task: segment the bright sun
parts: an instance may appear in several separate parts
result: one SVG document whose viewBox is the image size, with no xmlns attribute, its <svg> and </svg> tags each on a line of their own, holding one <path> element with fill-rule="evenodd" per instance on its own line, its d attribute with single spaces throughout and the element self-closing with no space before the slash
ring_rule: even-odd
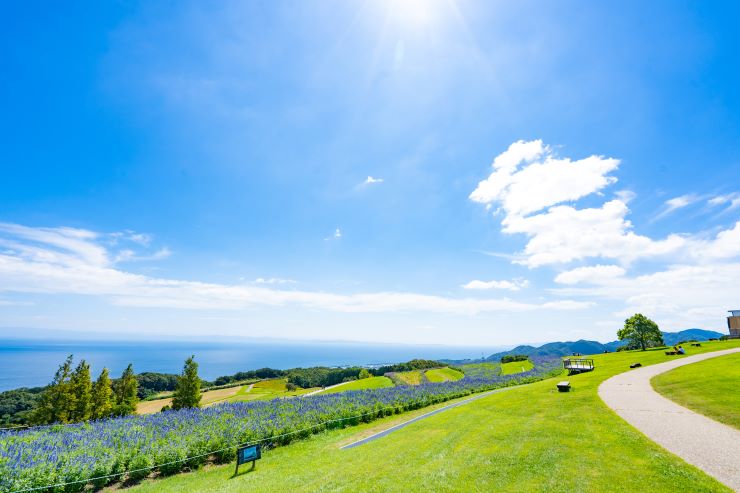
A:
<svg viewBox="0 0 740 493">
<path fill-rule="evenodd" d="M 435 13 L 437 10 L 439 0 L 387 0 L 386 5 L 390 17 L 396 19 L 399 23 L 407 26 L 418 27 L 427 26 L 435 20 Z"/>
</svg>

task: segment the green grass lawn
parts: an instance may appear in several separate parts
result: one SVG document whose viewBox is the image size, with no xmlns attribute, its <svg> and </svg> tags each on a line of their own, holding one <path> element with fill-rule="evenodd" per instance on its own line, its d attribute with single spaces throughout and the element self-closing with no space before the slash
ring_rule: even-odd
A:
<svg viewBox="0 0 740 493">
<path fill-rule="evenodd" d="M 524 372 L 529 370 L 533 368 L 532 362 L 528 360 L 523 361 L 518 361 L 505 363 L 501 364 L 501 369 L 502 375 L 514 374 Z"/>
<path fill-rule="evenodd" d="M 736 353 L 684 366 L 654 377 L 651 382 L 654 388 L 666 397 L 681 405 L 719 421 L 740 429 L 740 354 Z"/>
<path fill-rule="evenodd" d="M 443 368 L 427 370 L 425 374 L 429 382 L 436 382 L 455 381 L 463 378 L 465 376 L 460 372 L 448 367 Z"/>
<path fill-rule="evenodd" d="M 639 362 L 644 366 L 677 359 L 666 355 L 660 350 L 594 355 L 596 371 L 568 377 L 573 389 L 568 393 L 559 393 L 554 386 L 559 377 L 494 394 L 414 423 L 383 438 L 352 449 L 340 450 L 340 446 L 387 427 L 414 414 L 392 417 L 355 427 L 323 433 L 285 447 L 265 451 L 255 470 L 232 478 L 234 464 L 207 467 L 194 472 L 145 482 L 132 489 L 132 493 L 196 491 L 209 492 L 281 492 L 285 491 L 348 492 L 417 491 L 453 492 L 525 491 L 660 492 L 689 491 L 693 492 L 730 491 L 707 475 L 656 445 L 613 413 L 597 396 L 598 385 L 610 376 L 629 370 L 630 363 Z M 691 354 L 740 346 L 740 341 L 704 343 L 703 347 L 689 350 Z M 414 412 L 428 412 L 429 408 Z"/>
<path fill-rule="evenodd" d="M 393 382 L 389 378 L 382 376 L 378 376 L 356 380 L 339 386 L 322 391 L 318 394 L 326 394 L 343 392 L 351 390 L 359 390 L 383 388 L 393 386 Z"/>
</svg>

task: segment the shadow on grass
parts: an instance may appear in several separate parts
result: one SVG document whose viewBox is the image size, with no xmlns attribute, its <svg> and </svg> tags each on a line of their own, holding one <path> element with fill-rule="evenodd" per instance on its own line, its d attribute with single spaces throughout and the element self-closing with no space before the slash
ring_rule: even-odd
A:
<svg viewBox="0 0 740 493">
<path fill-rule="evenodd" d="M 254 463 L 252 463 L 251 467 L 245 467 L 241 468 L 237 467 L 232 475 L 229 479 L 233 479 L 250 473 L 254 472 L 256 468 Z"/>
</svg>

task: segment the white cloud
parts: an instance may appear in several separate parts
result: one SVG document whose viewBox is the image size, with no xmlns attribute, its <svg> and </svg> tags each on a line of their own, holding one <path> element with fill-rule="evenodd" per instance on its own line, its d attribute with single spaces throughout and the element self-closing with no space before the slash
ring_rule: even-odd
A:
<svg viewBox="0 0 740 493">
<path fill-rule="evenodd" d="M 622 267 L 611 265 L 596 265 L 592 266 L 581 267 L 558 274 L 555 279 L 555 283 L 566 284 L 577 284 L 583 282 L 593 283 L 616 277 L 622 276 L 627 272 Z"/>
<path fill-rule="evenodd" d="M 385 181 L 381 178 L 377 178 L 370 176 L 368 176 L 364 182 L 362 183 L 366 185 L 367 185 L 383 183 Z"/>
<path fill-rule="evenodd" d="M 256 284 L 279 285 L 290 284 L 294 284 L 298 282 L 292 279 L 272 278 L 258 278 L 253 281 Z"/>
<path fill-rule="evenodd" d="M 657 220 L 662 218 L 672 213 L 677 210 L 688 206 L 696 202 L 702 198 L 698 195 L 692 194 L 687 194 L 685 195 L 679 196 L 668 200 L 665 202 L 663 211 L 657 215 L 654 219 Z"/>
<path fill-rule="evenodd" d="M 71 230 L 64 228 L 31 228 L 5 224 L 2 230 L 5 234 L 3 241 L 11 246 L 0 254 L 0 291 L 26 293 L 57 293 L 99 296 L 108 299 L 115 304 L 128 306 L 191 309 L 220 309 L 237 310 L 257 306 L 275 306 L 294 305 L 323 310 L 342 312 L 375 312 L 420 311 L 435 313 L 450 313 L 471 315 L 484 312 L 516 312 L 546 309 L 569 310 L 587 308 L 591 303 L 571 300 L 560 300 L 537 304 L 515 301 L 507 298 L 489 299 L 454 298 L 406 292 L 387 292 L 344 294 L 278 289 L 261 286 L 219 284 L 152 277 L 120 270 L 107 260 L 109 254 L 96 242 L 100 236 L 91 232 Z"/>
<path fill-rule="evenodd" d="M 470 195 L 471 200 L 488 205 L 499 204 L 508 216 L 521 216 L 539 211 L 549 206 L 576 200 L 598 191 L 615 182 L 617 178 L 607 175 L 619 166 L 619 160 L 595 155 L 576 161 L 556 157 L 551 148 L 543 145 L 541 140 L 529 142 L 518 141 L 511 145 L 508 150 L 495 158 L 492 166 L 494 170 L 487 179 L 480 182 L 477 187 Z"/>
<path fill-rule="evenodd" d="M 575 161 L 555 157 L 551 149 L 538 140 L 530 142 L 516 142 L 506 151 L 494 159 L 494 172 L 470 194 L 471 200 L 491 206 L 497 206 L 503 211 L 502 232 L 509 234 L 524 234 L 528 239 L 524 248 L 511 261 L 531 268 L 591 259 L 610 259 L 626 265 L 643 258 L 673 260 L 711 258 L 728 258 L 734 255 L 736 247 L 735 232 L 720 233 L 716 240 L 708 242 L 700 234 L 690 235 L 673 233 L 662 239 L 654 239 L 634 232 L 632 223 L 626 218 L 629 213 L 627 204 L 635 195 L 625 190 L 616 192 L 617 197 L 596 207 L 584 208 L 562 204 L 601 192 L 603 188 L 617 181 L 608 174 L 619 166 L 619 160 L 594 156 Z M 701 199 L 699 195 L 689 194 L 669 199 L 660 217 L 687 206 Z M 735 198 L 730 195 L 710 199 L 711 204 L 729 203 L 731 207 Z"/>
<path fill-rule="evenodd" d="M 333 233 L 331 234 L 333 235 L 324 238 L 324 241 L 338 240 L 342 238 L 342 233 L 341 229 L 337 227 Z"/>
<path fill-rule="evenodd" d="M 732 210 L 740 207 L 740 193 L 730 193 L 732 194 L 722 195 L 716 196 L 708 200 L 708 205 L 715 207 L 724 205 L 728 205 L 725 210 Z"/>
<path fill-rule="evenodd" d="M 119 251 L 114 259 L 115 263 L 123 262 L 144 261 L 160 260 L 171 256 L 172 252 L 166 247 L 164 247 L 151 254 L 140 254 L 131 249 L 126 249 Z"/>
<path fill-rule="evenodd" d="M 636 193 L 632 191 L 628 190 L 621 190 L 616 192 L 615 191 L 615 196 L 624 203 L 627 204 L 636 198 Z"/>
<path fill-rule="evenodd" d="M 639 312 L 647 314 L 663 325 L 664 330 L 674 330 L 697 326 L 713 329 L 721 329 L 725 311 L 737 304 L 737 281 L 740 277 L 740 262 L 703 265 L 675 265 L 661 271 L 635 276 L 618 276 L 607 278 L 593 279 L 593 285 L 586 288 L 564 288 L 555 291 L 564 296 L 572 296 L 588 299 L 613 300 L 624 306 L 615 316 L 623 317 Z"/>
<path fill-rule="evenodd" d="M 473 280 L 462 286 L 464 289 L 475 290 L 483 290 L 498 289 L 514 291 L 518 291 L 529 286 L 529 281 L 525 279 L 515 279 L 513 280 L 503 280 L 499 281 L 495 280 L 489 281 Z"/>
<path fill-rule="evenodd" d="M 686 244 L 686 239 L 679 235 L 670 235 L 664 240 L 656 240 L 633 233 L 631 222 L 625 219 L 628 209 L 625 203 L 615 199 L 604 204 L 599 208 L 578 209 L 570 206 L 561 206 L 551 207 L 547 212 L 526 217 L 516 216 L 507 216 L 503 221 L 503 231 L 507 233 L 524 233 L 530 238 L 522 253 L 523 257 L 514 262 L 533 267 L 562 263 L 591 258 L 602 258 L 615 259 L 627 263 L 639 258 L 660 256 L 676 252 Z"/>
</svg>

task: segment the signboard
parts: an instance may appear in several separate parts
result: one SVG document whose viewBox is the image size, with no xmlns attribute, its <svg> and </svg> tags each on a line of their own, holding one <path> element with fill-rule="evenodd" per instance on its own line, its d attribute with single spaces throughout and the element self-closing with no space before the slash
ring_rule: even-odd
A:
<svg viewBox="0 0 740 493">
<path fill-rule="evenodd" d="M 261 459 L 261 447 L 259 444 L 242 447 L 237 450 L 237 459 L 235 475 L 238 471 L 239 465 L 249 462 L 252 462 L 252 468 L 256 467 L 255 466 L 255 461 Z"/>
</svg>

